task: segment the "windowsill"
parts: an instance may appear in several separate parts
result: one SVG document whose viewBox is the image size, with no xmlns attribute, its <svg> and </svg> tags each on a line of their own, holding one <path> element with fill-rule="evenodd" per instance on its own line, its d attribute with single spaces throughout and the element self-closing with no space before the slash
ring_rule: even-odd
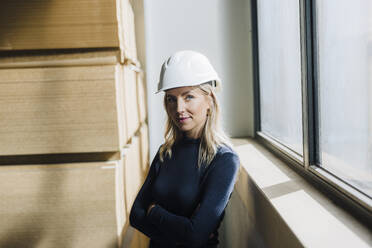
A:
<svg viewBox="0 0 372 248">
<path fill-rule="evenodd" d="M 254 139 L 247 138 L 245 139 L 232 139 L 241 161 L 241 168 L 238 181 L 235 188 L 241 200 L 249 212 L 250 219 L 257 222 L 257 231 L 264 237 L 264 241 L 268 244 L 283 244 L 282 239 L 291 239 L 292 235 L 265 234 L 261 232 L 278 232 L 278 230 L 289 230 L 301 245 L 305 247 L 372 247 L 371 231 L 343 209 L 339 207 L 277 157 Z M 280 216 L 274 221 L 267 217 L 271 211 Z M 271 206 L 262 211 L 262 206 L 267 205 Z M 263 201 L 262 204 L 256 201 Z M 258 223 L 262 221 L 267 223 Z"/>
</svg>

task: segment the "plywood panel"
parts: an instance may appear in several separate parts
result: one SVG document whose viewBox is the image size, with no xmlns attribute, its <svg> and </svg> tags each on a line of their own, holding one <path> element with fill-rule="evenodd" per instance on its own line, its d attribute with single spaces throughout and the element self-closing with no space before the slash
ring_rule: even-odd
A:
<svg viewBox="0 0 372 248">
<path fill-rule="evenodd" d="M 126 119 L 128 134 L 129 137 L 132 137 L 138 129 L 139 127 L 139 120 L 137 96 L 136 77 L 136 73 L 131 66 L 125 65 L 124 68 L 124 83 L 125 101 L 126 115 Z"/>
<path fill-rule="evenodd" d="M 3 50 L 28 49 L 67 48 L 96 47 L 112 47 L 119 46 L 116 12 L 116 0 L 75 0 L 53 1 L 38 0 L 32 1 L 14 0 L 2 2 L 0 27 L 1 39 L 0 48 Z"/>
<path fill-rule="evenodd" d="M 118 116 L 116 102 L 116 86 L 115 81 L 116 75 L 115 66 L 77 66 L 75 67 L 27 68 L 15 69 L 0 69 L 0 155 L 40 154 L 90 152 L 103 152 L 118 151 L 120 147 L 118 124 Z"/>
<path fill-rule="evenodd" d="M 124 167 L 125 172 L 124 182 L 125 180 L 126 203 L 127 214 L 129 215 L 132 205 L 139 190 L 142 185 L 143 176 L 140 165 L 140 148 L 139 137 L 135 136 L 131 138 L 131 143 L 128 147 L 124 152 L 124 158 L 125 162 Z"/>
<path fill-rule="evenodd" d="M 147 118 L 147 103 L 146 92 L 146 88 L 143 76 L 143 73 L 139 72 L 137 74 L 137 97 L 139 114 L 139 118 L 140 122 L 145 122 L 145 121 Z"/>
<path fill-rule="evenodd" d="M 67 0 L 59 1 L 35 0 L 31 1 L 23 0 L 4 0 L 0 10 L 0 50 L 18 50 L 41 49 L 92 48 L 114 47 L 121 48 L 123 52 L 131 58 L 135 60 L 136 56 L 135 46 L 134 21 L 133 11 L 128 0 Z"/>
<path fill-rule="evenodd" d="M 128 142 L 130 137 L 128 133 L 128 125 L 126 105 L 125 81 L 124 74 L 124 66 L 120 64 L 117 64 L 115 70 L 116 68 L 116 102 L 118 113 L 118 126 L 120 141 L 120 148 L 123 148 Z"/>
<path fill-rule="evenodd" d="M 0 194 L 0 247 L 40 247 L 117 247 L 118 238 L 117 233 L 115 187 L 115 177 L 118 163 L 110 163 L 82 163 L 51 165 L 7 166 L 0 167 L 0 179 L 1 183 Z"/>
<path fill-rule="evenodd" d="M 144 122 L 141 126 L 140 131 L 140 135 L 141 153 L 141 168 L 143 173 L 146 173 L 149 167 L 149 142 L 148 125 L 145 123 Z"/>
<path fill-rule="evenodd" d="M 137 230 L 135 230 L 133 234 L 132 243 L 131 241 L 130 248 L 145 248 L 149 247 L 149 239 L 148 237 Z"/>
<path fill-rule="evenodd" d="M 135 32 L 134 13 L 131 5 L 129 1 L 123 1 L 123 6 L 122 10 L 124 14 L 125 18 L 123 20 L 123 24 L 124 34 L 128 34 L 126 40 L 124 37 L 124 45 L 125 57 L 129 58 L 131 60 L 136 64 L 138 62 L 137 59 L 136 41 Z"/>
<path fill-rule="evenodd" d="M 124 241 L 124 237 L 127 225 L 128 226 L 129 225 L 125 201 L 125 192 L 124 171 L 124 161 L 125 160 L 121 159 L 117 161 L 116 174 L 116 207 L 117 229 L 118 241 L 119 247 L 121 247 Z"/>
<path fill-rule="evenodd" d="M 10 52 L 5 53 L 4 56 L 0 56 L 0 68 L 17 68 L 48 67 L 78 66 L 109 65 L 114 65 L 120 62 L 120 53 L 118 49 L 104 49 L 106 50 L 84 51 L 80 50 L 79 52 L 75 51 L 53 52 L 49 51 L 29 52 L 24 52 L 16 56 L 14 53 Z"/>
</svg>

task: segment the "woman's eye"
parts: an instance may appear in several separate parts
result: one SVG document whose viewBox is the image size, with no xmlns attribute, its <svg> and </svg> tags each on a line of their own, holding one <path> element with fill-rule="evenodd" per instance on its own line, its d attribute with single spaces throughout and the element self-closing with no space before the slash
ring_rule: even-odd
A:
<svg viewBox="0 0 372 248">
<path fill-rule="evenodd" d="M 171 103 L 175 102 L 175 99 L 172 97 L 167 97 L 167 102 Z"/>
<path fill-rule="evenodd" d="M 187 95 L 186 98 L 188 100 L 193 98 L 195 97 L 191 95 Z"/>
</svg>

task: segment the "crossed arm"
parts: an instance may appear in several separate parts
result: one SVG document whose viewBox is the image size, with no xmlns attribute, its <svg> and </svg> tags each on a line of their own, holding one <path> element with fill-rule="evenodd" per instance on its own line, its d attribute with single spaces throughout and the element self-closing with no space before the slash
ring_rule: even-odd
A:
<svg viewBox="0 0 372 248">
<path fill-rule="evenodd" d="M 158 240 L 164 242 L 177 242 L 186 244 L 192 247 L 196 247 L 206 243 L 210 234 L 213 232 L 219 223 L 223 212 L 227 204 L 233 190 L 239 166 L 239 160 L 236 154 L 228 152 L 223 154 L 214 162 L 203 189 L 201 200 L 199 206 L 194 212 L 193 216 L 189 218 L 172 213 L 168 211 L 154 201 L 151 196 L 151 185 L 156 178 L 155 167 L 156 157 L 151 165 L 149 173 L 133 205 L 130 215 L 130 221 L 133 226 L 154 240 Z M 152 202 L 156 204 L 151 207 Z"/>
<path fill-rule="evenodd" d="M 137 195 L 130 212 L 129 220 L 131 225 L 146 235 L 150 238 L 158 241 L 163 243 L 166 242 L 170 242 L 169 237 L 164 233 L 159 230 L 156 226 L 149 222 L 147 215 L 148 209 L 150 205 L 154 202 L 154 200 L 151 193 L 151 189 L 156 177 L 156 171 L 155 167 L 157 162 L 159 158 L 157 154 L 152 163 L 148 174 L 143 185 Z"/>
</svg>

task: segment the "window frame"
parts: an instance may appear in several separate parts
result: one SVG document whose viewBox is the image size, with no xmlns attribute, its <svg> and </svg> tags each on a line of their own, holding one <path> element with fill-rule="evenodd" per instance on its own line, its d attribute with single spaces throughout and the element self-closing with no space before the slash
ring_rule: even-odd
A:
<svg viewBox="0 0 372 248">
<path fill-rule="evenodd" d="M 301 78 L 302 100 L 302 118 L 303 140 L 303 157 L 282 144 L 277 140 L 261 131 L 260 102 L 259 50 L 257 2 L 262 0 L 250 0 L 251 4 L 252 40 L 253 70 L 255 138 L 273 152 L 286 162 L 296 171 L 312 184 L 314 184 L 330 198 L 336 201 L 361 221 L 370 225 L 372 224 L 372 198 L 349 184 L 327 170 L 320 165 L 319 144 L 319 129 L 318 92 L 318 58 L 316 12 L 316 0 L 299 0 L 299 16 L 301 52 Z"/>
</svg>

